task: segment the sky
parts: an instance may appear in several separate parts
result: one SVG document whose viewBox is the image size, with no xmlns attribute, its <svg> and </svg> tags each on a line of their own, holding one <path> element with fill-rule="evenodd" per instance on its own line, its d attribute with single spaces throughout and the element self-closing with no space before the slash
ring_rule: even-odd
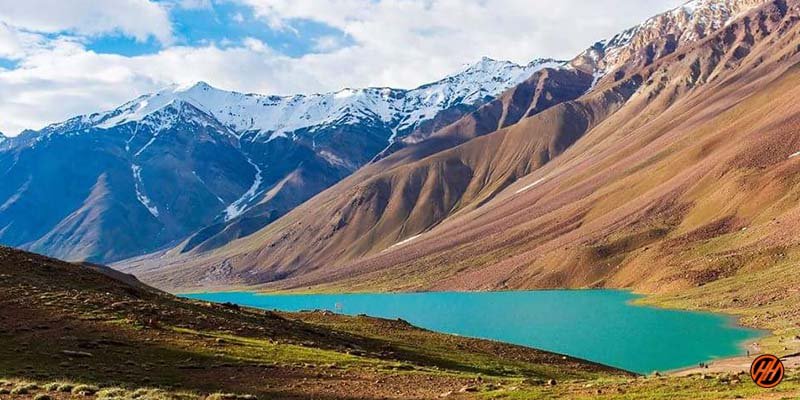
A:
<svg viewBox="0 0 800 400">
<path fill-rule="evenodd" d="M 129 100 L 172 84 L 190 84 L 201 80 L 221 89 L 280 95 L 327 92 L 349 87 L 385 86 L 410 89 L 456 72 L 485 56 L 523 64 L 537 58 L 570 59 L 590 45 L 658 13 L 679 6 L 682 0 L 68 0 L 0 0 L 0 132 L 12 137 L 25 129 L 34 129 L 78 115 L 112 109 Z"/>
</svg>

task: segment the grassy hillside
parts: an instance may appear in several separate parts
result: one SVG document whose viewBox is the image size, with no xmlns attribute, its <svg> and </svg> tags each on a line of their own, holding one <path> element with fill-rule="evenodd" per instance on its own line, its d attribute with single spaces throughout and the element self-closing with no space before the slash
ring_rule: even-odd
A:
<svg viewBox="0 0 800 400">
<path fill-rule="evenodd" d="M 276 313 L 181 299 L 143 285 L 132 277 L 102 267 L 70 264 L 32 254 L 0 247 L 0 399 L 210 399 L 248 400 L 255 399 L 430 399 L 439 397 L 505 399 L 558 398 L 666 398 L 719 399 L 736 397 L 777 398 L 800 395 L 800 383 L 793 377 L 777 389 L 766 392 L 754 386 L 743 376 L 729 374 L 681 377 L 639 377 L 618 370 L 556 354 L 500 343 L 439 334 L 413 327 L 404 321 L 342 316 L 324 312 Z"/>
<path fill-rule="evenodd" d="M 0 247 L 0 379 L 7 381 L 0 389 L 0 398 L 9 398 L 13 389 L 23 387 L 25 382 L 38 382 L 39 389 L 29 388 L 31 392 L 41 393 L 47 383 L 61 382 L 90 385 L 99 388 L 117 387 L 130 391 L 148 387 L 200 396 L 220 392 L 254 395 L 266 399 L 298 398 L 345 399 L 395 398 L 432 398 L 449 391 L 499 391 L 526 383 L 541 384 L 549 380 L 565 381 L 633 377 L 625 372 L 559 355 L 505 344 L 437 334 L 412 327 L 405 322 L 340 316 L 320 312 L 282 314 L 181 299 L 143 285 L 133 278 L 102 267 L 80 266 Z M 67 396 L 54 391 L 50 397 Z"/>
</svg>

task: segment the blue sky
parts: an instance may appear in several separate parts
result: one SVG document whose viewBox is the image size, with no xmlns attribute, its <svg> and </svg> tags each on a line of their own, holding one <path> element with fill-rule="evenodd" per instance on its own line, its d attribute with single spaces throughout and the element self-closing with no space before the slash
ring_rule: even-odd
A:
<svg viewBox="0 0 800 400">
<path fill-rule="evenodd" d="M 174 44 L 186 46 L 204 46 L 214 43 L 221 47 L 231 46 L 239 43 L 246 38 L 253 38 L 269 44 L 270 47 L 290 57 L 298 57 L 306 54 L 334 50 L 319 48 L 318 43 L 322 38 L 337 38 L 337 46 L 344 46 L 351 42 L 347 34 L 333 27 L 312 20 L 298 19 L 293 21 L 289 29 L 272 29 L 260 19 L 255 17 L 250 6 L 230 1 L 209 2 L 193 7 L 185 8 L 170 1 L 159 1 L 169 9 L 169 18 L 172 24 Z M 87 38 L 86 48 L 99 53 L 107 53 L 134 56 L 156 53 L 166 47 L 157 38 L 149 37 L 144 41 L 122 34 L 113 34 Z"/>
<path fill-rule="evenodd" d="M 524 63 L 542 57 L 569 59 L 596 41 L 604 39 L 655 14 L 679 5 L 681 0 L 207 0 L 0 0 L 0 107 L 0 132 L 14 135 L 27 128 L 35 129 L 76 115 L 110 109 L 134 97 L 175 83 L 184 84 L 202 80 L 223 89 L 270 94 L 289 94 L 333 91 L 341 88 L 372 86 L 413 87 L 445 77 L 484 56 Z"/>
</svg>

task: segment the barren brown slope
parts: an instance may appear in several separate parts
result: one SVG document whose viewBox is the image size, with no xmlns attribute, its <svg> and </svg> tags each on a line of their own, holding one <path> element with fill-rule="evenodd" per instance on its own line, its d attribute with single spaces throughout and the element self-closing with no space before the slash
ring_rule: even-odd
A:
<svg viewBox="0 0 800 400">
<path fill-rule="evenodd" d="M 529 117 L 485 137 L 470 140 L 462 145 L 425 157 L 437 145 L 424 142 L 414 148 L 405 149 L 364 170 L 304 205 L 264 230 L 212 253 L 132 264 L 132 270 L 147 280 L 165 287 L 183 287 L 201 285 L 253 284 L 280 280 L 280 288 L 345 279 L 370 271 L 400 264 L 392 270 L 414 275 L 413 281 L 402 277 L 403 286 L 390 285 L 388 289 L 414 288 L 444 278 L 439 274 L 424 276 L 429 267 L 427 259 L 411 260 L 419 256 L 417 248 L 429 248 L 428 254 L 460 255 L 459 239 L 477 243 L 486 238 L 486 231 L 464 238 L 437 236 L 438 241 L 422 245 L 396 246 L 450 218 L 454 219 L 477 208 L 478 215 L 493 207 L 486 204 L 515 181 L 542 166 L 568 148 L 588 131 L 605 129 L 609 132 L 637 129 L 678 102 L 710 87 L 707 75 L 721 69 L 731 75 L 741 60 L 727 66 L 721 64 L 721 57 L 744 57 L 743 51 L 770 33 L 761 21 L 742 20 L 715 34 L 708 40 L 688 40 L 680 47 L 683 29 L 701 29 L 696 25 L 677 24 L 671 12 L 648 21 L 647 28 L 634 34 L 630 47 L 625 48 L 627 63 L 621 63 L 623 51 L 607 48 L 608 54 L 587 53 L 575 60 L 576 70 L 585 69 L 588 62 L 596 64 L 590 67 L 608 66 L 595 60 L 612 59 L 606 64 L 621 65 L 615 72 L 609 73 L 595 90 L 575 101 L 564 102 L 535 114 L 520 111 L 540 96 L 528 96 L 525 101 L 513 101 L 522 90 L 513 91 L 504 96 L 503 108 L 496 110 L 490 105 L 433 136 L 468 139 L 479 132 L 501 126 L 504 116 Z M 438 258 L 435 265 L 451 266 L 454 261 L 447 257 L 445 264 Z M 362 281 L 358 282 L 375 288 L 381 281 Z M 596 150 L 584 144 L 585 156 Z M 482 253 L 487 264 L 497 260 Z M 637 89 L 639 99 L 627 102 Z M 569 202 L 571 197 L 563 197 L 558 201 Z M 477 214 L 470 214 L 465 220 L 470 221 Z M 745 8 L 753 2 L 741 2 Z M 442 273 L 446 276 L 457 269 Z M 464 262 L 474 262 L 465 256 Z"/>
<path fill-rule="evenodd" d="M 800 159 L 790 156 L 800 149 L 800 109 L 795 100 L 799 92 L 797 5 L 777 2 L 732 24 L 712 39 L 654 66 L 646 84 L 624 108 L 590 132 L 554 162 L 511 187 L 475 211 L 458 215 L 415 241 L 377 255 L 292 282 L 294 287 L 332 282 L 345 287 L 378 287 L 390 289 L 476 289 L 607 286 L 657 291 L 691 288 L 728 277 L 745 276 L 791 261 L 798 242 L 793 234 L 798 222 L 797 194 Z"/>
<path fill-rule="evenodd" d="M 473 139 L 512 125 L 523 119 L 540 113 L 558 104 L 578 98 L 591 88 L 593 81 L 592 72 L 582 68 L 574 69 L 553 69 L 547 68 L 535 73 L 527 80 L 506 92 L 495 100 L 451 124 L 431 134 L 421 135 L 413 135 L 403 140 L 402 149 L 397 150 L 391 155 L 364 169 L 356 181 L 360 181 L 374 173 L 388 171 L 395 167 L 419 160 L 443 150 L 449 149 Z"/>
</svg>

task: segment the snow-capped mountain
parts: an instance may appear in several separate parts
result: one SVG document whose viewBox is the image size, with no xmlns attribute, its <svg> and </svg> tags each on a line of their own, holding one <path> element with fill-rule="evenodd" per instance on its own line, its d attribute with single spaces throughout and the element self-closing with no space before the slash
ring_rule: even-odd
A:
<svg viewBox="0 0 800 400">
<path fill-rule="evenodd" d="M 498 61 L 485 57 L 481 61 L 462 72 L 431 84 L 425 85 L 405 93 L 397 115 L 399 123 L 396 128 L 396 132 L 409 132 L 418 126 L 420 122 L 434 118 L 440 111 L 462 104 L 476 104 L 487 100 L 520 83 L 529 77 L 535 72 L 547 68 L 561 68 L 565 66 L 566 62 L 549 59 L 537 59 L 525 66 L 521 66 L 507 61 Z"/>
<path fill-rule="evenodd" d="M 0 151 L 11 146 L 11 140 L 1 132 L 0 133 Z"/>
<path fill-rule="evenodd" d="M 0 242 L 68 259 L 116 260 L 175 244 L 183 250 L 213 248 L 255 232 L 373 160 L 417 143 L 436 142 L 436 150 L 460 143 L 461 139 L 427 141 L 430 135 L 468 115 L 478 115 L 476 127 L 484 134 L 562 101 L 580 96 L 596 84 L 624 79 L 628 73 L 674 52 L 676 48 L 698 41 L 761 1 L 757 0 L 695 0 L 598 43 L 568 63 L 544 59 L 523 66 L 485 58 L 454 75 L 414 89 L 371 88 L 342 90 L 323 94 L 274 96 L 223 91 L 203 83 L 166 89 L 134 99 L 113 110 L 84 115 L 0 142 Z M 509 100 L 508 114 L 485 106 L 511 87 L 516 98 Z"/>
<path fill-rule="evenodd" d="M 184 247 L 214 246 L 257 230 L 364 165 L 395 140 L 433 123 L 446 123 L 474 110 L 543 68 L 563 68 L 567 63 L 541 59 L 524 66 L 485 58 L 460 72 L 412 90 L 384 88 L 347 89 L 325 94 L 274 96 L 223 91 L 202 82 L 189 86 L 174 86 L 134 99 L 112 110 L 75 117 L 37 131 L 28 131 L 0 146 L 0 242 L 71 260 L 111 261 L 144 253 L 189 238 Z"/>
<path fill-rule="evenodd" d="M 658 58 L 675 50 L 678 46 L 698 41 L 724 26 L 741 14 L 763 3 L 763 0 L 691 0 L 681 6 L 650 18 L 640 24 L 625 30 L 606 40 L 600 41 L 573 60 L 571 65 L 588 69 L 599 79 L 633 60 L 635 64 L 646 65 Z"/>
<path fill-rule="evenodd" d="M 109 129 L 132 122 L 160 125 L 170 121 L 155 121 L 146 117 L 168 105 L 178 102 L 186 102 L 208 114 L 240 136 L 250 131 L 249 140 L 272 140 L 302 130 L 317 131 L 326 126 L 359 123 L 366 120 L 378 121 L 391 128 L 395 135 L 410 132 L 422 122 L 434 118 L 440 111 L 460 105 L 475 105 L 492 98 L 507 89 L 521 82 L 535 72 L 544 68 L 561 68 L 566 62 L 540 58 L 524 66 L 506 61 L 498 61 L 486 57 L 461 72 L 411 90 L 387 88 L 346 89 L 324 94 L 277 96 L 241 93 L 217 89 L 202 81 L 190 86 L 173 86 L 151 94 L 144 95 L 111 111 L 81 116 L 44 128 L 49 132 L 72 132 L 90 128 Z"/>
</svg>

